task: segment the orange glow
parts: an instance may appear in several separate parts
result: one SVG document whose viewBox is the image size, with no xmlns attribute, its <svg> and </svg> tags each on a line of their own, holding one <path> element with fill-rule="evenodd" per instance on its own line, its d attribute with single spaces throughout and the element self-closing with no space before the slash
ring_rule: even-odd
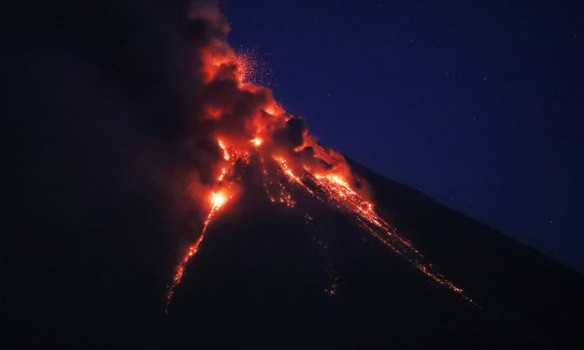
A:
<svg viewBox="0 0 584 350">
<path fill-rule="evenodd" d="M 211 206 L 209 213 L 203 225 L 203 232 L 205 232 L 210 224 L 217 214 L 223 207 L 231 197 L 225 190 L 215 192 L 211 192 L 209 197 L 209 201 Z"/>
<path fill-rule="evenodd" d="M 220 192 L 212 192 L 211 194 L 210 201 L 212 205 L 212 206 L 215 210 L 219 209 L 226 203 L 227 199 L 226 195 L 224 193 Z"/>
<path fill-rule="evenodd" d="M 261 138 L 257 137 L 253 139 L 252 138 L 251 143 L 256 147 L 260 147 L 263 142 L 263 140 Z"/>
<path fill-rule="evenodd" d="M 217 120 L 220 119 L 223 112 L 220 108 L 208 106 L 206 109 L 205 117 L 211 119 Z"/>
<path fill-rule="evenodd" d="M 265 107 L 264 111 L 269 114 L 275 116 L 279 115 L 283 113 L 283 109 L 277 103 L 273 103 Z"/>
<path fill-rule="evenodd" d="M 186 252 L 175 269 L 175 273 L 171 285 L 169 285 L 166 297 L 165 314 L 169 315 L 168 314 L 168 309 L 169 307 L 175 292 L 175 288 L 179 285 L 184 275 L 184 272 L 187 264 L 194 255 L 198 252 L 200 244 L 201 244 L 205 236 L 203 232 L 199 237 L 195 243 L 189 246 Z"/>
<path fill-rule="evenodd" d="M 224 166 L 221 170 L 221 172 L 217 178 L 218 183 L 219 182 L 223 181 L 223 180 L 225 177 L 227 173 L 227 168 L 225 167 Z"/>
</svg>

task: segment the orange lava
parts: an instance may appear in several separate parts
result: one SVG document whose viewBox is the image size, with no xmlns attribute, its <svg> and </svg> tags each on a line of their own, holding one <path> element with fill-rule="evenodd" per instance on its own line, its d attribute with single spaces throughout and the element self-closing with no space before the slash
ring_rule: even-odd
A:
<svg viewBox="0 0 584 350">
<path fill-rule="evenodd" d="M 188 247 L 187 251 L 175 269 L 175 273 L 173 277 L 172 284 L 168 286 L 167 294 L 166 297 L 165 314 L 168 314 L 168 309 L 169 307 L 175 292 L 175 288 L 179 285 L 184 275 L 184 271 L 187 264 L 190 260 L 198 251 L 199 247 L 205 236 L 203 231 L 195 243 Z"/>
<path fill-rule="evenodd" d="M 261 138 L 257 137 L 253 139 L 252 138 L 251 143 L 256 147 L 260 147 L 263 142 L 263 140 Z"/>
</svg>

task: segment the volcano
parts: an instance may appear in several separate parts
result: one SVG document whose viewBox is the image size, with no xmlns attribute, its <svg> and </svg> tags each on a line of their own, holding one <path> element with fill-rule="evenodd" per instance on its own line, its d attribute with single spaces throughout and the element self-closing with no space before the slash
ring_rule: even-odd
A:
<svg viewBox="0 0 584 350">
<path fill-rule="evenodd" d="M 174 16 L 160 28 L 175 28 L 171 38 L 145 34 L 154 31 L 145 17 L 133 22 L 135 4 L 131 1 L 118 6 L 65 2 L 24 11 L 24 39 L 39 40 L 33 55 L 23 54 L 27 41 L 10 43 L 16 53 L 6 77 L 18 77 L 10 87 L 9 108 L 22 135 L 9 141 L 9 187 L 4 191 L 6 216 L 0 268 L 3 277 L 0 347 L 11 348 L 301 349 L 447 348 L 452 349 L 535 348 L 577 348 L 582 345 L 584 277 L 499 232 L 451 210 L 415 190 L 377 174 L 324 145 L 309 133 L 304 119 L 287 113 L 269 88 L 254 83 L 253 59 L 232 49 L 227 40 L 229 25 L 217 7 L 208 2 L 195 2 L 179 27 Z M 55 40 L 54 47 L 47 44 L 47 36 Z M 160 50 L 151 39 L 170 51 Z"/>
</svg>

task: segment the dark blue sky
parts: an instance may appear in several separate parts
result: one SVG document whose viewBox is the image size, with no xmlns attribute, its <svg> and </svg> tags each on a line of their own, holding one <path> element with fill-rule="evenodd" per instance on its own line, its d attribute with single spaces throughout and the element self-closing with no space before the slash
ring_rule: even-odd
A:
<svg viewBox="0 0 584 350">
<path fill-rule="evenodd" d="M 447 205 L 503 231 L 580 270 L 584 270 L 584 203 L 584 156 L 584 3 L 577 1 L 415 1 L 314 1 L 230 0 L 223 4 L 232 25 L 231 42 L 235 47 L 254 50 L 263 68 L 261 82 L 268 83 L 288 111 L 306 117 L 310 130 L 323 142 L 381 173 L 419 189 Z"/>
</svg>

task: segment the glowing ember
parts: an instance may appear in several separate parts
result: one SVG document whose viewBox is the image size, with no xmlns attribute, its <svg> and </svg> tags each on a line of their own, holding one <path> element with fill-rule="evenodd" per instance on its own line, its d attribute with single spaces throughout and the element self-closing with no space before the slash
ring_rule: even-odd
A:
<svg viewBox="0 0 584 350">
<path fill-rule="evenodd" d="M 364 190 L 356 186 L 357 180 L 343 156 L 332 150 L 322 146 L 308 133 L 303 120 L 286 114 L 284 110 L 273 98 L 269 89 L 247 82 L 248 78 L 253 74 L 249 57 L 236 55 L 223 38 L 214 38 L 201 48 L 202 69 L 201 74 L 207 84 L 231 82 L 231 88 L 237 87 L 236 92 L 231 89 L 224 105 L 218 106 L 216 102 L 204 106 L 201 119 L 209 123 L 215 123 L 210 135 L 211 139 L 217 146 L 216 161 L 211 167 L 214 183 L 204 185 L 213 190 L 206 193 L 209 203 L 201 209 L 207 213 L 197 240 L 188 249 L 176 267 L 174 277 L 167 293 L 167 308 L 171 301 L 175 290 L 184 276 L 186 265 L 197 253 L 209 227 L 233 196 L 234 187 L 241 187 L 246 172 L 241 170 L 260 165 L 264 190 L 270 202 L 296 208 L 298 201 L 293 196 L 303 193 L 344 213 L 358 225 L 384 245 L 404 258 L 427 277 L 472 302 L 461 289 L 433 269 L 411 242 L 400 235 L 375 209 L 375 205 Z M 201 14 L 205 20 L 219 21 L 211 24 L 226 33 L 228 27 L 220 15 Z M 244 120 L 235 127 L 227 127 L 221 122 L 239 115 Z M 337 294 L 338 282 L 336 279 L 326 291 L 331 296 Z"/>
<path fill-rule="evenodd" d="M 220 139 L 218 139 L 217 142 L 223 153 L 223 157 L 226 161 L 230 160 L 230 155 L 228 151 L 227 150 L 225 143 Z"/>
<path fill-rule="evenodd" d="M 185 254 L 175 269 L 175 273 L 172 284 L 168 287 L 166 308 L 165 312 L 168 313 L 168 307 L 174 295 L 174 291 L 176 287 L 181 281 L 184 275 L 184 271 L 186 266 L 190 260 L 198 251 L 199 247 L 205 236 L 206 231 L 219 210 L 226 204 L 229 198 L 225 193 L 220 191 L 218 192 L 211 192 L 210 198 L 211 208 L 204 223 L 202 232 L 196 242 L 188 248 Z"/>
<path fill-rule="evenodd" d="M 224 205 L 227 200 L 226 196 L 223 193 L 219 192 L 214 192 L 211 194 L 211 198 L 212 208 L 215 209 L 215 210 L 220 208 Z"/>
<path fill-rule="evenodd" d="M 260 147 L 263 142 L 264 141 L 260 138 L 257 137 L 253 139 L 252 138 L 251 143 L 256 147 Z"/>
</svg>

